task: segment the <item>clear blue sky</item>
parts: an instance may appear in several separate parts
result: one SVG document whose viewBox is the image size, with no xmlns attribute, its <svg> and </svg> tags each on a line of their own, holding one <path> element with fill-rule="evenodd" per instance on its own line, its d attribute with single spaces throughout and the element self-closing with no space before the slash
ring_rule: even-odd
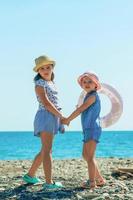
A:
<svg viewBox="0 0 133 200">
<path fill-rule="evenodd" d="M 44 54 L 48 55 L 55 59 L 57 64 L 55 68 L 56 84 L 58 88 L 60 100 L 63 110 L 64 115 L 67 116 L 74 109 L 81 90 L 76 81 L 77 77 L 82 73 L 87 70 L 95 71 L 99 76 L 100 80 L 113 86 L 118 90 L 122 97 L 124 102 L 124 111 L 121 119 L 107 130 L 129 130 L 133 129 L 132 117 L 133 109 L 132 103 L 133 99 L 132 89 L 133 81 L 133 0 L 95 0 L 91 1 L 87 0 L 81 1 L 75 0 L 71 1 L 51 0 L 47 1 L 41 0 L 36 1 L 30 0 L 19 1 L 15 0 L 9 1 L 6 0 L 0 3 L 0 72 L 1 76 L 0 81 L 0 89 L 1 93 L 0 104 L 0 130 L 21 130 L 33 130 L 33 119 L 38 106 L 34 92 L 33 78 L 35 74 L 32 70 L 34 63 L 34 58 Z M 79 118 L 71 122 L 69 130 L 80 130 L 81 127 Z M 109 112 L 109 102 L 103 102 L 103 114 Z"/>
</svg>

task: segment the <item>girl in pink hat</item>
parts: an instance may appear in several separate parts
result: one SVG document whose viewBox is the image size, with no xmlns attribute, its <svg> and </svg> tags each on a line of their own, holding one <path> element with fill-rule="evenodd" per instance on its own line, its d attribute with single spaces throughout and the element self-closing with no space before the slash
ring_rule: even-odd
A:
<svg viewBox="0 0 133 200">
<path fill-rule="evenodd" d="M 78 80 L 79 85 L 87 92 L 82 105 L 77 108 L 69 117 L 62 120 L 62 123 L 69 125 L 70 121 L 71 121 L 81 114 L 81 121 L 83 132 L 83 143 L 84 141 L 83 148 L 83 156 L 87 163 L 88 168 L 89 180 L 85 181 L 82 185 L 84 188 L 88 188 L 93 189 L 97 186 L 101 186 L 105 184 L 105 181 L 99 171 L 96 161 L 94 157 L 96 149 L 97 144 L 99 140 L 101 133 L 101 128 L 99 122 L 99 116 L 101 108 L 99 96 L 98 96 L 97 92 L 101 87 L 101 85 L 97 76 L 93 73 L 86 72 L 79 77 Z"/>
</svg>

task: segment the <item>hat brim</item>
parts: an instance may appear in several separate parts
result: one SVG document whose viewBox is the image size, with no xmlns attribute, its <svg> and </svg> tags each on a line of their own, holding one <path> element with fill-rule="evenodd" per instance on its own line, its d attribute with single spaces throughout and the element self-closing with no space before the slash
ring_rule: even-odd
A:
<svg viewBox="0 0 133 200">
<path fill-rule="evenodd" d="M 35 72 L 39 72 L 38 71 L 42 66 L 49 65 L 53 65 L 54 68 L 55 64 L 55 61 L 51 61 L 53 60 L 49 61 L 43 62 L 39 65 L 39 64 L 34 67 L 33 69 Z"/>
<path fill-rule="evenodd" d="M 97 90 L 100 90 L 101 89 L 101 85 L 99 81 L 92 77 L 92 76 L 88 74 L 84 74 L 80 76 L 79 75 L 78 82 L 79 84 L 82 88 L 82 80 L 84 77 L 88 77 L 90 79 L 96 84 L 97 88 Z"/>
</svg>

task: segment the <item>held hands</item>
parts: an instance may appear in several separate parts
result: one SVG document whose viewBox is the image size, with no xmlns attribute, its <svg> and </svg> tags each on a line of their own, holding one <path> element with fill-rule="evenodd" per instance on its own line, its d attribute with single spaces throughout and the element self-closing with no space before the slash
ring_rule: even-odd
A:
<svg viewBox="0 0 133 200">
<path fill-rule="evenodd" d="M 62 118 L 61 121 L 61 123 L 66 125 L 69 126 L 70 122 L 71 121 L 67 118 Z"/>
<path fill-rule="evenodd" d="M 59 132 L 63 134 L 64 132 L 65 134 L 65 128 L 63 124 L 60 124 L 59 131 Z"/>
</svg>

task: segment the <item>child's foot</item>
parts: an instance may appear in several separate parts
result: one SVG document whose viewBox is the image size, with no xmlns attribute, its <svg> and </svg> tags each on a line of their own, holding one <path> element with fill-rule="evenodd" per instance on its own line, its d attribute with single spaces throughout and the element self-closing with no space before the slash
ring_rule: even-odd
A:
<svg viewBox="0 0 133 200">
<path fill-rule="evenodd" d="M 86 182 L 85 180 L 82 184 L 82 187 L 86 189 L 88 188 L 92 190 L 96 188 L 97 188 L 97 186 L 95 182 L 96 181 L 92 181 L 88 180 Z"/>
<path fill-rule="evenodd" d="M 99 186 L 104 186 L 106 183 L 105 179 L 101 178 L 96 178 L 96 185 Z"/>
<path fill-rule="evenodd" d="M 43 189 L 56 189 L 63 188 L 63 187 L 62 183 L 58 182 L 54 182 L 50 184 L 47 183 L 43 184 Z"/>
<path fill-rule="evenodd" d="M 23 180 L 27 183 L 35 184 L 41 182 L 39 178 L 28 176 L 30 175 L 26 174 L 23 176 Z"/>
</svg>

